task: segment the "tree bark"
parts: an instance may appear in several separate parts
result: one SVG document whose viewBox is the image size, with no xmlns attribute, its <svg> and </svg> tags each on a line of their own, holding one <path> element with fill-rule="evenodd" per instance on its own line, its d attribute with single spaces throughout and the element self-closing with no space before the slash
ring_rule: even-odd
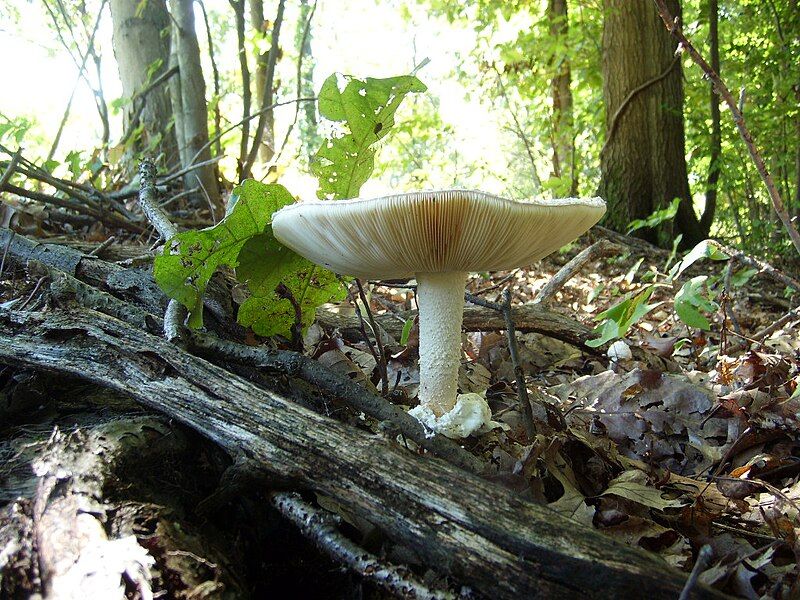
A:
<svg viewBox="0 0 800 600">
<path fill-rule="evenodd" d="M 182 126 L 176 129 L 182 133 L 182 138 L 177 141 L 182 150 L 182 166 L 187 167 L 193 164 L 210 160 L 208 121 L 204 79 L 200 59 L 200 52 L 196 32 L 192 0 L 170 0 L 170 7 L 173 20 L 172 32 L 175 39 L 174 51 L 179 68 L 180 102 L 176 103 L 176 122 L 179 118 Z M 210 164 L 188 172 L 184 178 L 184 185 L 187 190 L 200 187 L 199 197 L 208 199 L 209 204 L 215 208 L 221 208 L 221 200 L 214 165 Z"/>
<path fill-rule="evenodd" d="M 397 444 L 309 411 L 186 352 L 160 338 L 102 314 L 75 308 L 45 313 L 0 312 L 0 358 L 7 363 L 72 374 L 110 387 L 195 429 L 237 457 L 284 480 L 295 481 L 331 498 L 350 513 L 379 527 L 391 540 L 412 548 L 424 564 L 449 573 L 484 594 L 497 599 L 527 597 L 621 597 L 676 598 L 686 577 L 650 554 L 621 545 L 588 528 L 579 528 L 569 519 L 440 460 L 417 456 Z M 710 589 L 699 585 L 693 592 L 700 598 L 724 597 Z"/>
<path fill-rule="evenodd" d="M 124 129 L 126 133 L 136 126 L 136 121 L 143 126 L 142 136 L 135 142 L 134 149 L 138 153 L 144 150 L 163 155 L 162 167 L 172 168 L 180 163 L 174 129 L 168 127 L 172 117 L 172 109 L 169 96 L 169 88 L 163 85 L 151 90 L 142 97 L 137 97 L 150 83 L 166 72 L 169 66 L 170 38 L 164 32 L 169 32 L 170 22 L 165 0 L 150 0 L 142 5 L 128 0 L 110 0 L 113 29 L 113 47 L 124 96 L 132 101 L 124 109 Z M 160 60 L 162 65 L 150 73 L 151 67 Z M 155 149 L 151 150 L 156 141 Z"/>
<path fill-rule="evenodd" d="M 707 180 L 705 199 L 705 204 L 700 223 L 703 233 L 707 237 L 714 219 L 718 195 L 717 188 L 721 172 L 721 122 L 720 99 L 714 88 L 714 84 L 710 82 L 710 110 L 712 125 L 710 144 L 710 162 Z M 718 9 L 718 0 L 708 0 L 710 62 L 712 69 L 721 76 L 720 65 L 718 23 L 719 18 Z"/>
<path fill-rule="evenodd" d="M 569 184 L 569 196 L 577 196 L 578 177 L 575 164 L 573 100 L 570 87 L 571 81 L 571 71 L 569 58 L 562 48 L 568 47 L 568 9 L 567 0 L 548 0 L 547 14 L 550 28 L 550 34 L 560 51 L 553 55 L 553 76 L 551 82 L 551 94 L 553 105 L 552 127 L 553 131 L 553 177 L 568 178 Z"/>
<path fill-rule="evenodd" d="M 256 100 L 259 110 L 271 104 L 272 90 L 266 90 L 269 64 L 269 51 L 258 54 L 256 58 L 255 84 L 256 88 Z M 264 37 L 269 33 L 273 35 L 279 34 L 280 27 L 276 32 L 275 23 L 270 24 L 265 17 L 264 6 L 264 0 L 249 0 L 251 27 Z M 264 115 L 264 127 L 263 134 L 259 148 L 259 157 L 262 162 L 269 162 L 274 154 L 275 150 L 274 127 L 274 115 L 271 111 Z"/>
<path fill-rule="evenodd" d="M 39 597 L 125 599 L 125 588 L 138 590 L 137 597 L 146 598 L 153 588 L 164 590 L 229 591 L 240 597 L 246 594 L 234 566 L 241 557 L 233 544 L 219 545 L 218 529 L 196 527 L 185 518 L 183 506 L 196 500 L 197 487 L 173 484 L 194 478 L 208 490 L 221 471 L 192 460 L 199 454 L 216 451 L 165 418 L 143 414 L 130 400 L 82 385 L 75 389 L 61 382 L 57 401 L 47 396 L 51 415 L 69 415 L 55 418 L 62 424 L 43 428 L 34 409 L 17 416 L 26 424 L 0 443 L 23 449 L 6 463 L 0 476 L 0 493 L 14 497 L 0 514 L 0 595 L 4 598 Z M 2 477 L 13 470 L 17 477 Z"/>
<path fill-rule="evenodd" d="M 683 234 L 684 244 L 693 244 L 705 238 L 693 209 L 685 158 L 682 73 L 680 61 L 675 60 L 676 42 L 663 28 L 657 12 L 649 0 L 604 0 L 603 57 L 603 92 L 608 133 L 601 157 L 601 180 L 599 193 L 608 202 L 605 226 L 625 232 L 631 220 L 645 218 L 653 212 L 667 206 L 677 197 L 682 200 L 674 223 L 665 223 L 655 232 L 643 231 L 643 235 L 650 241 L 669 247 L 677 233 Z M 630 98 L 630 92 L 649 80 L 654 81 Z M 680 14 L 677 0 L 670 0 L 671 9 Z"/>
</svg>

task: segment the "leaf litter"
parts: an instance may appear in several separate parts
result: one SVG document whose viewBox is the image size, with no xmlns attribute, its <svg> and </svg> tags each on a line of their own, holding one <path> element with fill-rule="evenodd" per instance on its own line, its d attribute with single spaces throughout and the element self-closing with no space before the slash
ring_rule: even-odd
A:
<svg viewBox="0 0 800 600">
<path fill-rule="evenodd" d="M 624 543 L 659 554 L 668 564 L 690 571 L 701 546 L 710 544 L 714 558 L 700 579 L 731 594 L 751 598 L 788 597 L 800 588 L 797 565 L 800 518 L 800 444 L 798 440 L 800 342 L 793 322 L 771 334 L 762 344 L 725 354 L 736 338 L 722 310 L 689 294 L 689 326 L 663 301 L 664 292 L 657 288 L 648 302 L 654 305 L 622 338 L 625 344 L 642 350 L 646 360 L 622 359 L 615 361 L 539 334 L 518 333 L 521 363 L 525 371 L 537 434 L 528 440 L 522 422 L 505 332 L 488 330 L 463 334 L 463 362 L 459 377 L 459 391 L 485 393 L 499 427 L 464 441 L 464 445 L 494 466 L 493 481 Z M 591 325 L 594 317 L 616 303 L 621 295 L 639 293 L 629 257 L 594 260 L 558 292 L 551 304 L 554 309 Z M 532 269 L 472 278 L 467 289 L 473 292 L 503 281 L 486 299 L 498 299 L 503 287 L 510 286 L 516 304 L 529 302 L 573 252 L 548 258 Z M 418 383 L 416 324 L 407 323 L 405 345 L 393 339 L 388 348 L 388 372 L 395 402 L 412 405 Z M 339 352 L 333 366 L 374 391 L 379 383 L 378 370 L 364 340 L 320 327 L 321 345 L 334 338 Z M 755 332 L 781 317 L 780 308 L 771 302 L 752 302 L 747 288 L 759 287 L 765 297 L 783 294 L 768 280 L 751 275 L 727 300 L 746 332 Z M 375 285 L 369 307 L 376 314 L 412 308 L 414 289 Z M 694 287 L 719 271 L 719 263 L 685 265 Z M 645 259 L 637 267 L 639 273 L 660 269 Z M 666 291 L 674 296 L 681 288 L 677 286 Z M 699 328 L 708 320 L 709 331 Z"/>
</svg>

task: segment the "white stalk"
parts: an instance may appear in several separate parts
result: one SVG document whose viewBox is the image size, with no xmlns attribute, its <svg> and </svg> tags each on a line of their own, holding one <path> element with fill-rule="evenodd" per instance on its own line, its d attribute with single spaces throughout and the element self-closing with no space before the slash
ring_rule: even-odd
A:
<svg viewBox="0 0 800 600">
<path fill-rule="evenodd" d="M 420 387 L 418 395 L 421 407 L 429 407 L 438 418 L 455 407 L 457 395 L 458 373 L 461 357 L 461 332 L 464 302 L 464 295 L 467 273 L 463 272 L 443 272 L 439 273 L 417 273 L 417 300 L 419 307 L 419 347 Z"/>
</svg>

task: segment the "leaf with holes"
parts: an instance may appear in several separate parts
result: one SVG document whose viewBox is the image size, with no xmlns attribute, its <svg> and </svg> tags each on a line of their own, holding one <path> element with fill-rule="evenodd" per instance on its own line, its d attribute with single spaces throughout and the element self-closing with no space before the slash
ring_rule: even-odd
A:
<svg viewBox="0 0 800 600">
<path fill-rule="evenodd" d="M 263 233 L 270 223 L 272 214 L 280 208 L 296 201 L 294 197 L 280 184 L 265 185 L 253 180 L 246 180 L 232 191 L 236 199 L 229 214 L 215 226 L 200 230 L 192 230 L 180 233 L 166 244 L 162 253 L 154 259 L 154 278 L 165 294 L 183 304 L 190 311 L 189 326 L 202 327 L 203 297 L 208 281 L 220 265 L 237 266 L 240 252 L 245 243 L 254 236 Z"/>
<path fill-rule="evenodd" d="M 345 296 L 345 292 L 334 273 L 316 265 L 282 245 L 273 237 L 271 229 L 246 241 L 240 252 L 236 273 L 239 280 L 247 283 L 252 295 L 240 306 L 238 316 L 239 323 L 252 328 L 254 332 L 262 336 L 287 335 L 296 321 L 295 301 L 300 310 L 302 329 L 307 328 L 313 321 L 317 305 L 334 300 L 340 300 Z M 289 291 L 285 293 L 279 296 L 276 290 L 281 283 Z"/>
<path fill-rule="evenodd" d="M 343 125 L 340 131 L 324 142 L 312 160 L 311 171 L 319 180 L 320 186 L 317 194 L 320 199 L 343 199 L 356 197 L 373 170 L 377 143 L 385 137 L 394 124 L 394 116 L 403 99 L 410 93 L 423 92 L 428 88 L 413 75 L 408 75 L 384 79 L 367 78 L 363 80 L 334 74 L 326 79 L 320 91 L 318 103 L 320 115 L 329 120 Z"/>
</svg>

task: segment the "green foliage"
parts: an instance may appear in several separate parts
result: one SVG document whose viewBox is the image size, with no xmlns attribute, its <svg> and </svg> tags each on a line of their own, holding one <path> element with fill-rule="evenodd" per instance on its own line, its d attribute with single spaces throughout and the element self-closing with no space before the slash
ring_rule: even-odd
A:
<svg viewBox="0 0 800 600">
<path fill-rule="evenodd" d="M 643 289 L 596 316 L 596 320 L 603 322 L 592 332 L 600 337 L 588 341 L 587 345 L 591 347 L 598 347 L 610 341 L 624 336 L 630 327 L 638 321 L 656 306 L 646 303 L 656 288 L 650 284 Z"/>
<path fill-rule="evenodd" d="M 295 309 L 286 292 L 277 293 L 281 283 L 301 309 L 301 326 L 306 329 L 313 321 L 316 307 L 333 299 L 341 299 L 345 293 L 335 274 L 314 264 L 280 244 L 273 236 L 271 230 L 247 240 L 239 255 L 239 265 L 236 271 L 239 281 L 246 281 L 252 295 L 239 307 L 238 319 L 240 324 L 251 327 L 255 333 L 264 336 L 288 333 L 295 322 Z"/>
<path fill-rule="evenodd" d="M 706 317 L 701 313 L 699 309 L 711 312 L 716 309 L 716 305 L 707 299 L 703 294 L 708 277 L 706 276 L 697 276 L 686 282 L 675 296 L 674 303 L 674 308 L 676 313 L 679 317 L 687 326 L 706 330 L 710 330 L 710 323 Z"/>
<path fill-rule="evenodd" d="M 315 308 L 321 304 L 344 296 L 344 291 L 335 274 L 312 263 L 281 244 L 274 237 L 270 226 L 273 213 L 296 200 L 284 186 L 247 180 L 234 190 L 224 219 L 213 227 L 180 233 L 166 245 L 162 254 L 156 257 L 154 271 L 155 280 L 168 296 L 181 302 L 190 311 L 189 326 L 202 327 L 203 297 L 210 277 L 221 266 L 234 268 L 239 281 L 247 285 L 251 295 L 239 306 L 238 321 L 261 336 L 288 335 L 297 321 L 304 328 L 313 323 Z M 394 124 L 394 113 L 407 93 L 426 90 L 415 76 L 360 80 L 349 78 L 344 91 L 339 92 L 334 75 L 325 83 L 319 97 L 320 111 L 324 116 L 347 125 L 349 133 L 327 139 L 317 154 L 319 159 L 313 169 L 320 181 L 320 197 L 345 198 L 356 196 L 372 172 L 377 142 L 385 137 Z"/>
<path fill-rule="evenodd" d="M 368 78 L 363 80 L 345 76 L 346 85 L 342 91 L 339 86 L 339 76 L 333 74 L 324 83 L 319 94 L 319 113 L 325 118 L 344 125 L 346 129 L 325 142 L 314 157 L 311 166 L 312 173 L 319 179 L 320 185 L 318 197 L 324 199 L 341 199 L 356 197 L 361 187 L 369 178 L 374 168 L 374 160 L 377 150 L 376 145 L 394 125 L 394 115 L 401 102 L 409 93 L 426 91 L 426 86 L 412 75 L 383 79 Z"/>
<path fill-rule="evenodd" d="M 218 267 L 225 265 L 235 268 L 239 263 L 239 254 L 246 242 L 264 232 L 271 219 L 273 213 L 283 206 L 293 203 L 295 199 L 283 186 L 275 184 L 266 185 L 252 180 L 246 180 L 232 192 L 236 200 L 230 213 L 215 226 L 200 230 L 190 230 L 179 234 L 166 245 L 162 254 L 156 257 L 154 265 L 154 276 L 157 283 L 168 296 L 181 302 L 190 312 L 190 327 L 200 327 L 203 323 L 202 299 L 209 280 Z"/>
<path fill-rule="evenodd" d="M 667 221 L 673 220 L 677 213 L 680 202 L 680 198 L 675 198 L 668 207 L 655 211 L 645 219 L 638 219 L 630 222 L 627 234 L 643 228 L 653 228 Z"/>
</svg>

